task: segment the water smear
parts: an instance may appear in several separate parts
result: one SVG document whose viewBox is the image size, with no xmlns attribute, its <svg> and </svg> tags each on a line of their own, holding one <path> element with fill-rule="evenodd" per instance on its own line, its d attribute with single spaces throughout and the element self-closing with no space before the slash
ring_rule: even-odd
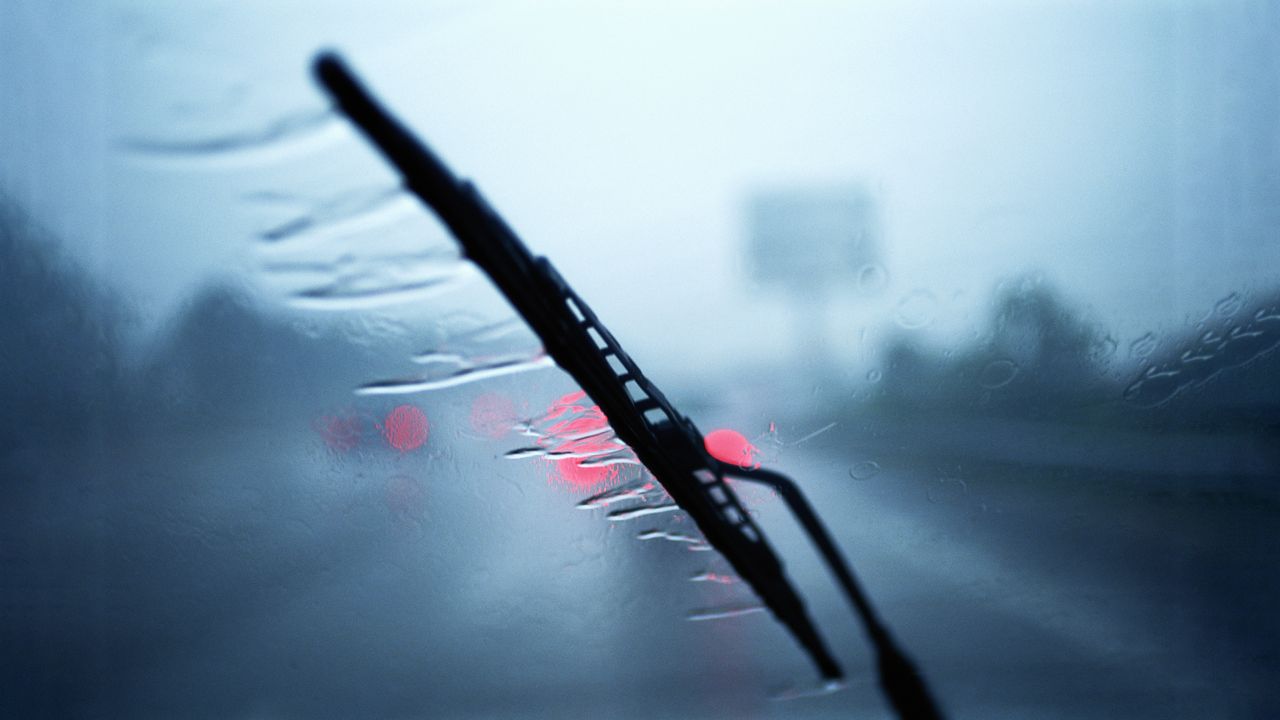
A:
<svg viewBox="0 0 1280 720">
<path fill-rule="evenodd" d="M 795 446 L 805 442 L 825 433 L 835 428 L 839 424 L 836 422 L 832 422 L 812 432 L 793 442 L 789 443 L 790 446 Z"/>
<path fill-rule="evenodd" d="M 851 479 L 862 481 L 868 480 L 878 475 L 881 470 L 881 466 L 876 461 L 870 460 L 865 460 L 855 464 L 849 469 L 848 473 Z"/>
<path fill-rule="evenodd" d="M 542 416 L 525 421 L 519 425 L 519 434 L 534 438 L 534 445 L 544 450 L 543 457 L 550 462 L 554 480 L 577 490 L 595 493 L 618 485 L 622 478 L 621 466 L 641 464 L 631 449 L 619 440 L 599 407 L 590 403 L 584 391 L 577 391 L 556 399 Z"/>
<path fill-rule="evenodd" d="M 1135 340 L 1130 344 L 1129 351 L 1130 357 L 1137 358 L 1144 358 L 1150 356 L 1156 348 L 1158 344 L 1158 340 L 1155 334 L 1148 332 Z"/>
<path fill-rule="evenodd" d="M 632 482 L 594 495 L 578 503 L 577 508 L 582 509 L 589 509 L 602 508 L 618 502 L 633 500 L 645 500 L 649 495 L 661 491 L 656 482 L 645 480 Z"/>
<path fill-rule="evenodd" d="M 702 538 L 682 533 L 675 533 L 663 530 L 654 529 L 641 532 L 637 535 L 637 539 L 642 540 L 653 540 L 658 539 L 682 543 L 696 544 L 705 543 Z"/>
<path fill-rule="evenodd" d="M 765 608 L 761 605 L 754 604 L 714 608 L 709 608 L 692 611 L 686 616 L 687 621 L 695 622 L 724 619 L 764 612 Z"/>
<path fill-rule="evenodd" d="M 882 265 L 876 264 L 866 264 L 859 269 L 857 275 L 857 285 L 860 292 L 866 295 L 872 295 L 877 294 L 886 288 L 888 284 L 888 273 Z"/>
<path fill-rule="evenodd" d="M 393 284 L 378 283 L 371 287 L 364 287 L 363 278 L 338 280 L 322 286 L 305 289 L 291 294 L 288 300 L 289 304 L 302 309 L 332 311 L 344 311 L 368 309 L 420 300 L 455 288 L 464 277 L 460 275 L 449 275 L 425 280 Z"/>
<path fill-rule="evenodd" d="M 441 332 L 456 344 L 467 345 L 475 343 L 486 343 L 504 339 L 520 331 L 529 329 L 520 317 L 512 316 L 501 320 L 476 325 L 474 319 L 463 327 L 454 327 L 462 323 L 456 320 L 440 322 Z"/>
<path fill-rule="evenodd" d="M 416 300 L 453 289 L 476 276 L 476 271 L 467 264 L 457 261 L 456 252 L 427 251 L 423 252 L 392 252 L 360 256 L 347 252 L 331 258 L 320 258 L 309 256 L 269 260 L 262 265 L 264 272 L 276 282 L 280 283 L 291 305 L 309 309 L 335 311 L 358 310 Z"/>
<path fill-rule="evenodd" d="M 311 202 L 309 210 L 259 233 L 259 239 L 268 242 L 280 242 L 326 230 L 339 225 L 350 223 L 364 223 L 394 219 L 401 211 L 414 209 L 401 187 L 376 187 L 349 191 L 339 196 L 316 202 Z"/>
<path fill-rule="evenodd" d="M 657 505 L 650 505 L 614 511 L 608 514 L 608 519 L 613 522 L 624 521 L 647 516 L 672 512 L 679 510 L 679 506 L 674 503 L 666 503 Z"/>
<path fill-rule="evenodd" d="M 936 296 L 930 291 L 923 289 L 916 289 L 903 296 L 896 307 L 894 318 L 898 325 L 905 329 L 912 330 L 919 329 L 929 326 L 934 320 L 936 312 L 937 302 Z"/>
<path fill-rule="evenodd" d="M 327 108 L 297 111 L 279 116 L 256 127 L 246 128 L 210 137 L 177 139 L 150 138 L 123 138 L 116 143 L 122 150 L 133 155 L 178 159 L 208 159 L 232 156 L 252 156 L 265 151 L 277 151 L 313 140 L 342 126 L 337 120 L 337 116 Z"/>
<path fill-rule="evenodd" d="M 1232 324 L 1230 319 L 1240 316 L 1241 299 L 1233 293 L 1222 300 L 1215 307 L 1216 314 L 1225 318 L 1218 327 L 1208 329 L 1182 348 L 1173 350 L 1173 359 L 1153 362 L 1144 368 L 1139 375 L 1123 392 L 1123 399 L 1142 408 L 1163 405 L 1185 389 L 1203 385 L 1225 370 L 1244 365 L 1280 345 L 1280 306 L 1270 303 L 1245 316 L 1247 320 Z"/>
<path fill-rule="evenodd" d="M 360 387 L 355 391 L 359 395 L 396 395 L 418 393 L 444 389 L 497 377 L 521 373 L 554 366 L 553 360 L 545 354 L 540 354 L 533 357 L 520 360 L 508 360 L 486 365 L 464 366 L 442 377 L 389 380 L 370 383 Z"/>
<path fill-rule="evenodd" d="M 995 389 L 1006 386 L 1015 378 L 1019 371 L 1019 367 L 1014 361 L 1007 359 L 999 359 L 988 363 L 981 372 L 979 378 L 979 384 L 985 389 Z"/>
<path fill-rule="evenodd" d="M 616 452 L 600 456 L 588 456 L 579 463 L 580 468 L 596 468 L 611 467 L 617 465 L 625 465 L 642 466 L 642 464 L 629 448 L 617 441 L 623 447 Z"/>
<path fill-rule="evenodd" d="M 740 583 L 740 578 L 732 575 L 722 574 L 708 571 L 695 574 L 689 578 L 691 582 L 708 582 L 726 585 Z"/>
<path fill-rule="evenodd" d="M 1230 317 L 1234 315 L 1243 307 L 1244 301 L 1240 294 L 1236 292 L 1233 292 L 1217 302 L 1214 309 L 1218 315 L 1224 317 Z"/>
<path fill-rule="evenodd" d="M 509 459 L 523 459 L 533 457 L 539 457 L 544 456 L 547 452 L 545 448 L 537 447 L 526 447 L 509 451 L 504 453 L 503 457 Z"/>
<path fill-rule="evenodd" d="M 770 694 L 769 699 L 776 702 L 783 702 L 807 698 L 820 697 L 833 694 L 849 687 L 849 683 L 845 681 L 838 681 L 824 680 L 812 685 L 791 687 Z"/>
</svg>

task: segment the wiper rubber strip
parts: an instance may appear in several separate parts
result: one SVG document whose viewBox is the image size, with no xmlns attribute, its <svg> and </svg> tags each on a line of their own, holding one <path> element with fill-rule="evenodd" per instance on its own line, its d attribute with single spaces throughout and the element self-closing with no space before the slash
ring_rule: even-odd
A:
<svg viewBox="0 0 1280 720">
<path fill-rule="evenodd" d="M 880 687 L 899 718 L 914 720 L 942 717 L 920 673 L 883 625 L 828 532 L 794 483 L 777 472 L 731 466 L 709 456 L 696 425 L 676 411 L 546 258 L 534 256 L 469 181 L 458 180 L 439 158 L 374 100 L 336 55 L 324 52 L 315 60 L 314 73 L 340 109 L 399 172 L 407 188 L 438 216 L 460 244 L 464 255 L 482 269 L 543 342 L 546 352 L 598 405 L 619 439 L 628 445 L 675 502 L 696 523 L 710 545 L 723 556 L 806 651 L 826 681 L 842 680 L 843 672 L 816 629 L 802 601 L 764 535 L 726 481 L 726 474 L 761 483 L 777 490 L 812 539 L 848 597 L 876 652 Z"/>
</svg>

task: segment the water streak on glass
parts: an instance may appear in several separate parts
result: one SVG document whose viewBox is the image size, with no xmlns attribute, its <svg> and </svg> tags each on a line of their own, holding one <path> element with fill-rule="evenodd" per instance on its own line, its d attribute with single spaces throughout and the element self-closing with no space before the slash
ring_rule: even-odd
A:
<svg viewBox="0 0 1280 720">
<path fill-rule="evenodd" d="M 303 145 L 310 145 L 327 137 L 337 137 L 342 125 L 330 110 L 307 109 L 284 114 L 256 126 L 207 137 L 181 138 L 128 137 L 117 140 L 117 145 L 125 152 L 136 156 L 177 159 L 246 159 L 251 157 L 272 156 L 291 150 L 301 150 Z"/>
<path fill-rule="evenodd" d="M 489 363 L 464 364 L 445 375 L 437 377 L 396 379 L 372 382 L 361 386 L 355 391 L 359 395 L 398 395 L 434 391 L 508 375 L 522 373 L 554 366 L 554 361 L 548 356 L 542 353 L 523 359 L 503 359 Z"/>
<path fill-rule="evenodd" d="M 769 489 L 729 481 L 760 518 L 855 683 L 841 698 L 811 684 L 802 659 L 773 622 L 672 623 L 692 607 L 714 616 L 752 599 L 686 516 L 671 511 L 610 523 L 609 512 L 650 513 L 671 501 L 587 399 L 537 361 L 540 340 L 460 254 L 447 229 L 406 192 L 307 77 L 312 52 L 341 46 L 384 100 L 513 219 L 513 228 L 583 291 L 660 385 L 703 429 L 738 428 L 727 462 L 784 460 L 955 717 L 1222 717 L 1280 717 L 1276 568 L 1280 319 L 1276 125 L 1280 54 L 1272 0 L 1165 3 L 946 3 L 939 23 L 890 3 L 737 4 L 730 34 L 713 3 L 645 3 L 603 14 L 582 3 L 239 3 L 99 3 L 0 3 L 0 336 L 0 717 L 657 717 L 880 716 L 871 665 L 842 603 Z M 774 255 L 754 246 L 751 189 L 818 194 L 846 180 L 869 188 L 876 221 L 805 240 L 810 215 L 787 219 Z M 826 278 L 774 272 L 864 232 L 869 242 Z"/>
<path fill-rule="evenodd" d="M 641 466 L 634 452 L 617 437 L 598 406 L 590 404 L 583 391 L 576 391 L 556 399 L 540 416 L 525 421 L 518 426 L 520 435 L 533 438 L 536 448 L 518 448 L 504 455 L 509 459 L 540 457 L 552 462 L 551 469 L 559 482 L 577 491 L 594 493 L 611 489 L 623 480 L 624 466 Z"/>
<path fill-rule="evenodd" d="M 716 620 L 740 617 L 746 615 L 765 612 L 765 608 L 760 605 L 736 605 L 717 608 L 708 608 L 691 611 L 685 618 L 689 621 L 694 622 Z"/>
<path fill-rule="evenodd" d="M 462 317 L 464 325 L 460 327 L 458 322 L 442 322 L 445 332 L 452 343 L 467 345 L 474 343 L 488 343 L 510 338 L 511 335 L 522 334 L 532 337 L 531 332 L 520 317 L 511 316 L 500 320 L 477 324 Z M 431 355 L 429 351 L 419 354 L 420 356 Z"/>
<path fill-rule="evenodd" d="M 1131 358 L 1144 358 L 1150 355 L 1154 351 L 1158 344 L 1158 338 L 1154 333 L 1148 332 L 1136 339 L 1130 344 L 1129 353 Z"/>
<path fill-rule="evenodd" d="M 287 220 L 275 224 L 260 232 L 258 237 L 265 242 L 277 242 L 296 239 L 306 235 L 329 230 L 339 226 L 359 226 L 363 229 L 392 221 L 418 209 L 400 187 L 374 186 L 345 192 L 335 197 L 308 199 L 277 193 L 262 193 L 251 195 L 249 199 L 272 204 L 298 207 L 297 211 Z"/>
<path fill-rule="evenodd" d="M 653 529 L 640 532 L 636 537 L 640 540 L 653 540 L 657 539 L 680 543 L 697 544 L 705 544 L 705 540 L 700 537 L 682 533 L 673 532 L 657 529 Z"/>
<path fill-rule="evenodd" d="M 796 440 L 787 444 L 793 446 L 806 442 L 825 433 L 835 428 L 839 423 L 834 421 L 823 426 L 816 430 L 811 432 Z"/>
<path fill-rule="evenodd" d="M 1151 407 L 1163 404 L 1184 390 L 1204 384 L 1226 369 L 1246 365 L 1280 345 L 1280 298 L 1274 297 L 1261 301 L 1258 308 L 1247 314 L 1248 319 L 1238 323 L 1232 319 L 1239 311 L 1244 302 L 1237 293 L 1233 293 L 1216 304 L 1217 324 L 1165 358 L 1159 358 L 1142 369 L 1140 375 L 1125 388 L 1123 395 L 1126 401 L 1141 407 Z"/>
<path fill-rule="evenodd" d="M 730 575 L 708 571 L 695 574 L 689 578 L 691 582 L 707 582 L 724 585 L 735 584 L 741 582 L 740 578 Z"/>
<path fill-rule="evenodd" d="M 552 460 L 581 460 L 576 465 L 580 467 L 604 467 L 620 463 L 616 462 L 592 463 L 592 460 L 599 459 L 602 453 L 608 453 L 608 449 L 586 449 L 582 450 L 545 450 L 542 456 Z M 619 441 L 611 438 L 609 442 L 614 445 L 620 445 Z"/>
<path fill-rule="evenodd" d="M 581 501 L 576 506 L 581 509 L 592 509 L 606 507 L 614 503 L 635 500 L 643 501 L 652 494 L 662 492 L 657 483 L 652 480 L 637 480 L 597 494 Z"/>
<path fill-rule="evenodd" d="M 301 290 L 294 293 L 289 297 L 288 304 L 301 309 L 339 311 L 361 310 L 401 304 L 428 298 L 438 293 L 452 290 L 469 277 L 462 272 L 415 281 L 390 282 L 376 274 L 348 276 L 325 285 Z"/>
<path fill-rule="evenodd" d="M 412 249 L 395 247 L 393 243 L 370 243 L 367 239 L 355 245 L 349 239 L 337 238 L 334 242 L 321 246 L 312 244 L 291 249 L 284 245 L 263 246 L 262 279 L 284 294 L 290 304 L 301 309 L 335 311 L 356 310 L 381 307 L 419 300 L 463 287 L 476 276 L 473 268 L 459 260 L 454 248 Z"/>
<path fill-rule="evenodd" d="M 539 447 L 527 447 L 525 448 L 518 448 L 504 453 L 503 457 L 510 459 L 523 459 L 533 457 L 541 457 L 547 455 L 547 449 Z"/>
<path fill-rule="evenodd" d="M 623 449 L 610 454 L 602 455 L 585 455 L 579 466 L 585 468 L 597 468 L 621 465 L 643 466 L 628 447 Z"/>
<path fill-rule="evenodd" d="M 679 506 L 674 503 L 666 503 L 657 505 L 645 506 L 609 512 L 608 519 L 611 521 L 624 521 L 657 514 L 669 513 L 680 510 Z"/>
<path fill-rule="evenodd" d="M 810 686 L 796 686 L 781 690 L 770 694 L 770 699 L 777 702 L 785 702 L 824 696 L 836 693 L 849 687 L 850 683 L 846 681 L 822 681 Z"/>
</svg>

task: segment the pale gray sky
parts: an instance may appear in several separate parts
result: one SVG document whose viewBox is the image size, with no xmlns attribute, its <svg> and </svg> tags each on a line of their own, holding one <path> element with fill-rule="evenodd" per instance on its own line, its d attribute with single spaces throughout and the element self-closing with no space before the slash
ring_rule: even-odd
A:
<svg viewBox="0 0 1280 720">
<path fill-rule="evenodd" d="M 715 364 L 782 353 L 793 339 L 787 307 L 744 278 L 745 201 L 757 189 L 865 182 L 881 202 L 888 287 L 872 300 L 849 292 L 835 299 L 827 317 L 838 352 L 851 353 L 857 327 L 888 325 L 904 297 L 933 301 L 934 322 L 916 332 L 925 341 L 949 342 L 983 323 L 992 287 L 1001 278 L 1037 270 L 1126 339 L 1152 328 L 1172 329 L 1232 291 L 1274 286 L 1280 278 L 1280 243 L 1275 242 L 1278 76 L 1277 9 L 1265 3 L 963 2 L 933 3 L 372 3 L 180 4 L 115 1 L 93 6 L 6 2 L 0 10 L 3 168 L 0 183 L 85 262 L 111 278 L 152 319 L 163 318 L 207 276 L 233 274 L 260 286 L 262 258 L 252 235 L 280 218 L 281 208 L 246 198 L 267 192 L 327 196 L 391 182 L 377 158 L 339 122 L 324 123 L 288 141 L 226 153 L 200 152 L 201 145 L 262 132 L 273 122 L 325 107 L 307 72 L 310 56 L 322 46 L 341 49 L 381 97 L 464 175 L 473 178 L 535 251 L 549 256 L 642 361 L 679 370 L 686 356 Z"/>
</svg>

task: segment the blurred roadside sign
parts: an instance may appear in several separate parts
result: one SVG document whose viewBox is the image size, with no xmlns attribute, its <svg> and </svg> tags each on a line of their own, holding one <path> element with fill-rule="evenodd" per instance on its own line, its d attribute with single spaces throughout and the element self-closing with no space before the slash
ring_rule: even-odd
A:
<svg viewBox="0 0 1280 720">
<path fill-rule="evenodd" d="M 757 194 L 750 202 L 748 210 L 748 260 L 751 277 L 760 283 L 780 286 L 788 292 L 801 295 L 818 294 L 831 286 L 856 282 L 860 273 L 877 264 L 879 227 L 874 198 L 860 184 L 811 189 L 789 189 Z"/>
</svg>

